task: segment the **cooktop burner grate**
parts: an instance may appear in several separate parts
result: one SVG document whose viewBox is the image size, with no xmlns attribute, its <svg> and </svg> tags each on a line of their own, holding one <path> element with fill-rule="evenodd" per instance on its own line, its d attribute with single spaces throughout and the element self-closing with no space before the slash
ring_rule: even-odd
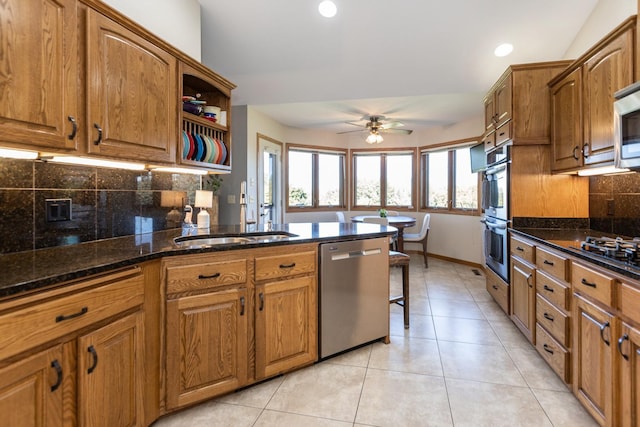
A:
<svg viewBox="0 0 640 427">
<path fill-rule="evenodd" d="M 599 237 L 587 237 L 585 241 L 581 242 L 581 249 L 593 253 L 600 255 L 604 257 L 614 259 L 636 266 L 640 265 L 640 238 L 637 237 L 630 240 L 626 240 L 621 238 Z"/>
</svg>

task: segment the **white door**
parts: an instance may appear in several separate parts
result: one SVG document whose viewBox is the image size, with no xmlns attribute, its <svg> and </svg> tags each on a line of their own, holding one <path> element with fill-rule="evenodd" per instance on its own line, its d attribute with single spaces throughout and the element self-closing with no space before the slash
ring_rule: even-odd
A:
<svg viewBox="0 0 640 427">
<path fill-rule="evenodd" d="M 257 187 L 258 193 L 258 223 L 266 223 L 270 220 L 275 224 L 279 224 L 283 222 L 283 216 L 282 194 L 283 190 L 282 167 L 282 143 L 263 135 L 258 134 L 258 172 L 257 170 L 258 183 Z"/>
</svg>

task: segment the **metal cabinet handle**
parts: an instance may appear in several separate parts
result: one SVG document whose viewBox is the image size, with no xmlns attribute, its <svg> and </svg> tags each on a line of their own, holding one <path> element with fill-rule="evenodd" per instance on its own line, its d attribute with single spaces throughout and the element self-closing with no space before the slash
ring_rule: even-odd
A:
<svg viewBox="0 0 640 427">
<path fill-rule="evenodd" d="M 625 340 L 629 340 L 629 338 L 628 334 L 624 334 L 623 336 L 619 338 L 618 343 L 618 350 L 620 354 L 624 359 L 628 361 L 629 359 L 629 355 L 625 355 L 622 350 L 622 346 Z"/>
<path fill-rule="evenodd" d="M 245 311 L 245 297 L 240 297 L 240 305 L 241 309 L 240 312 L 240 316 L 243 316 Z"/>
<path fill-rule="evenodd" d="M 516 250 L 520 251 L 524 251 L 524 248 L 523 248 L 519 246 L 515 248 L 517 249 Z"/>
<path fill-rule="evenodd" d="M 58 315 L 55 319 L 56 323 L 60 322 L 74 318 L 81 316 L 87 313 L 88 311 L 88 307 L 82 307 L 82 309 L 78 312 L 68 315 Z"/>
<path fill-rule="evenodd" d="M 98 362 L 98 356 L 96 351 L 92 344 L 90 345 L 87 350 L 92 356 L 93 358 L 93 364 L 87 369 L 87 373 L 90 374 L 94 371 L 97 366 Z"/>
<path fill-rule="evenodd" d="M 71 134 L 70 134 L 66 137 L 70 140 L 73 140 L 75 137 L 77 133 L 77 123 L 76 119 L 72 116 L 68 116 L 68 120 L 70 121 L 72 125 L 72 129 Z"/>
<path fill-rule="evenodd" d="M 580 147 L 579 146 L 575 146 L 572 153 L 572 157 L 576 160 L 579 160 L 579 157 L 577 153 L 580 149 Z"/>
<path fill-rule="evenodd" d="M 544 344 L 543 347 L 543 349 L 547 352 L 551 354 L 554 354 L 554 351 L 551 349 L 550 348 L 547 344 Z"/>
<path fill-rule="evenodd" d="M 610 346 L 610 341 L 606 340 L 604 336 L 604 330 L 611 325 L 610 324 L 608 321 L 606 322 L 600 326 L 600 334 L 601 338 L 606 345 L 609 346 Z"/>
<path fill-rule="evenodd" d="M 62 383 L 63 375 L 62 369 L 57 359 L 54 359 L 51 363 L 51 367 L 56 370 L 57 378 L 56 383 L 51 386 L 51 392 L 53 392 L 57 390 L 61 384 Z"/>
<path fill-rule="evenodd" d="M 97 123 L 94 123 L 94 128 L 97 129 L 98 135 L 97 139 L 93 141 L 94 145 L 99 145 L 102 141 L 103 130 L 102 129 Z"/>
<path fill-rule="evenodd" d="M 550 261 L 549 261 L 545 259 L 543 262 L 543 263 L 547 265 L 554 266 L 554 262 Z"/>
<path fill-rule="evenodd" d="M 497 285 L 492 285 L 492 287 L 494 290 L 498 290 L 498 289 Z"/>
<path fill-rule="evenodd" d="M 584 158 L 588 158 L 589 156 L 589 151 L 590 147 L 589 143 L 584 143 L 583 147 L 582 152 Z"/>
<path fill-rule="evenodd" d="M 590 287 L 595 288 L 597 287 L 596 283 L 593 283 L 588 281 L 584 278 L 582 278 L 581 282 L 582 284 Z"/>
<path fill-rule="evenodd" d="M 553 322 L 554 321 L 554 317 L 545 312 L 543 315 L 544 318 L 548 320 Z"/>
<path fill-rule="evenodd" d="M 221 274 L 220 272 L 209 275 L 204 275 L 200 274 L 198 277 L 198 279 L 207 279 L 218 278 Z"/>
<path fill-rule="evenodd" d="M 543 289 L 549 292 L 553 293 L 554 291 L 554 289 L 547 286 L 548 285 L 543 285 Z"/>
<path fill-rule="evenodd" d="M 262 311 L 264 307 L 264 294 L 261 292 L 259 295 L 259 311 Z"/>
<path fill-rule="evenodd" d="M 279 268 L 284 269 L 292 268 L 295 267 L 296 263 L 294 262 L 290 264 L 281 264 L 280 263 Z"/>
</svg>

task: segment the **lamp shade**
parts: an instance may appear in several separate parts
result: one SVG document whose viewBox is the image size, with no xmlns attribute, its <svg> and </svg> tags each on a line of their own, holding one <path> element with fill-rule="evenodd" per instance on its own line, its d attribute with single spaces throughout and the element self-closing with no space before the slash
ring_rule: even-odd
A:
<svg viewBox="0 0 640 427">
<path fill-rule="evenodd" d="M 195 207 L 207 208 L 211 208 L 213 205 L 213 192 L 205 190 L 196 190 L 195 203 Z"/>
<path fill-rule="evenodd" d="M 161 200 L 160 202 L 162 207 L 181 207 L 183 204 L 183 202 L 186 198 L 186 192 L 180 191 L 169 190 L 161 192 Z"/>
</svg>

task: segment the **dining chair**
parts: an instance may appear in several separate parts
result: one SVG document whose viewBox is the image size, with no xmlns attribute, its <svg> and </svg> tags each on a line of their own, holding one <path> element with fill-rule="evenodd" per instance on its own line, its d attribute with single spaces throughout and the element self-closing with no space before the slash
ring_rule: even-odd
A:
<svg viewBox="0 0 640 427">
<path fill-rule="evenodd" d="M 417 233 L 404 233 L 404 242 L 417 242 L 422 244 L 423 258 L 424 258 L 425 268 L 428 268 L 427 247 L 428 237 L 430 226 L 430 214 L 425 214 L 420 231 Z"/>
<path fill-rule="evenodd" d="M 346 222 L 345 216 L 344 212 L 340 211 L 338 211 L 334 214 L 336 214 L 337 221 L 342 223 Z"/>
</svg>

